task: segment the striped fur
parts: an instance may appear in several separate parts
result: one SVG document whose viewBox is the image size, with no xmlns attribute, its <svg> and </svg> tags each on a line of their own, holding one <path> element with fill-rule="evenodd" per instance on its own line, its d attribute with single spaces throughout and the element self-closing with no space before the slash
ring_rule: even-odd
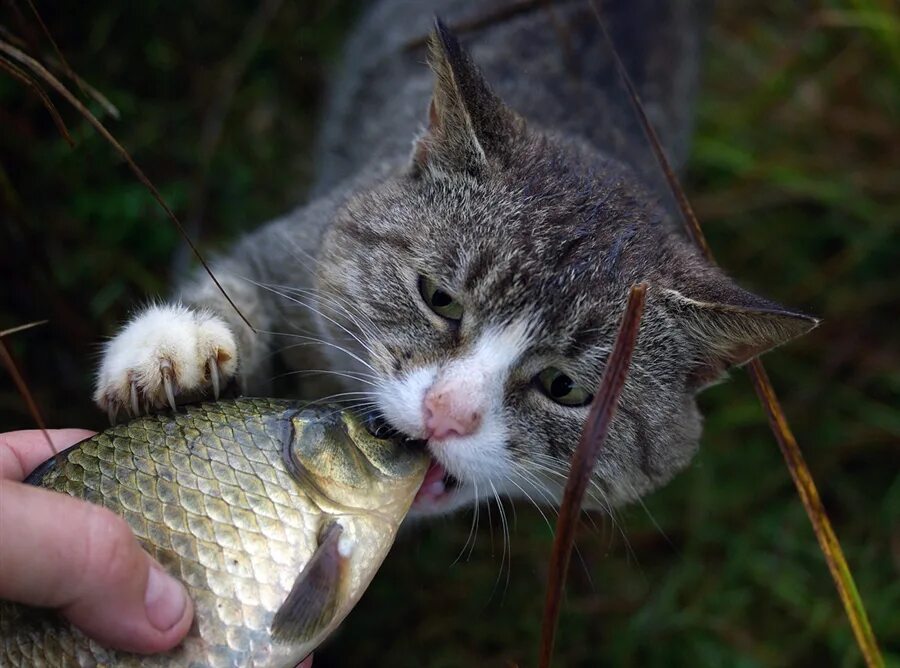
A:
<svg viewBox="0 0 900 668">
<path fill-rule="evenodd" d="M 455 20 L 476 4 L 447 0 L 432 3 L 382 2 L 370 10 L 353 38 L 327 114 L 316 199 L 243 239 L 216 267 L 225 285 L 242 284 L 241 298 L 264 318 L 268 332 L 252 338 L 201 275 L 181 288 L 184 302 L 219 313 L 237 335 L 244 383 L 258 391 L 272 374 L 264 351 L 282 349 L 287 368 L 331 370 L 338 386 L 366 407 L 376 407 L 410 435 L 421 435 L 422 400 L 430 387 L 449 378 L 486 413 L 478 433 L 432 446 L 433 455 L 463 484 L 446 510 L 469 503 L 480 489 L 555 502 L 588 408 L 557 405 L 536 387 L 535 376 L 550 365 L 563 370 L 585 388 L 597 387 L 630 284 L 645 280 L 652 288 L 624 398 L 596 472 L 595 506 L 630 501 L 665 482 L 690 461 L 702 431 L 695 395 L 730 368 L 809 329 L 815 322 L 748 293 L 697 254 L 672 220 L 653 174 L 650 155 L 631 117 L 586 2 L 558 2 L 551 16 L 538 9 L 468 35 L 474 60 L 445 27 L 433 31 L 429 54 L 431 72 L 421 63 L 424 53 L 403 46 L 425 31 L 435 8 Z M 612 32 L 676 163 L 684 160 L 690 130 L 690 101 L 696 86 L 700 18 L 694 2 L 621 1 L 605 3 Z M 424 303 L 417 287 L 420 275 L 434 280 L 463 304 L 464 314 L 458 325 L 439 318 Z M 305 389 L 321 395 L 321 381 Z"/>
</svg>

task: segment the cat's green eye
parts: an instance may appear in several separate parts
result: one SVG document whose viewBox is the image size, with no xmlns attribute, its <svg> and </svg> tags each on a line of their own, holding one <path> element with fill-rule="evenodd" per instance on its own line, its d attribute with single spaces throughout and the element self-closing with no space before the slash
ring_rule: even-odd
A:
<svg viewBox="0 0 900 668">
<path fill-rule="evenodd" d="M 574 380 L 556 367 L 548 367 L 538 374 L 535 380 L 538 386 L 551 400 L 562 405 L 575 407 L 588 405 L 593 400 L 593 395 L 583 388 L 575 384 Z"/>
<path fill-rule="evenodd" d="M 458 321 L 462 318 L 463 312 L 463 307 L 456 299 L 432 280 L 422 276 L 419 280 L 419 291 L 424 301 L 433 312 L 447 320 Z"/>
</svg>

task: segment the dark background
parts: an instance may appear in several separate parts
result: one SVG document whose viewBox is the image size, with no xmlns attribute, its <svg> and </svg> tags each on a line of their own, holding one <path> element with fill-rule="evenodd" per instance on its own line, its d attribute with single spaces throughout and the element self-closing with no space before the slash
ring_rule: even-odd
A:
<svg viewBox="0 0 900 668">
<path fill-rule="evenodd" d="M 705 83 L 687 186 L 720 263 L 749 288 L 825 319 L 815 333 L 765 358 L 836 528 L 890 665 L 900 666 L 900 275 L 900 19 L 895 2 L 874 0 L 813 2 L 735 0 L 718 4 L 709 34 Z M 580 531 L 557 643 L 558 666 L 856 666 L 862 663 L 819 549 L 744 372 L 702 396 L 707 422 L 701 454 L 670 486 L 610 519 L 596 516 Z M 347 2 L 38 2 L 38 6 L 72 68 L 109 98 L 122 115 L 116 120 L 83 96 L 148 174 L 207 251 L 301 201 L 313 167 L 309 152 L 327 75 L 360 3 Z M 0 329 L 44 318 L 49 324 L 9 340 L 51 426 L 101 427 L 105 419 L 89 400 L 98 347 L 136 305 L 165 294 L 183 242 L 153 201 L 103 139 L 56 97 L 77 147 L 68 148 L 36 96 L 0 70 Z M 468 536 L 472 516 L 447 519 L 405 533 L 359 608 L 317 659 L 317 666 L 391 666 L 534 665 L 551 534 L 538 511 L 520 505 L 506 565 L 496 508 L 489 526 L 484 508 L 472 555 L 455 561 Z M 6 0 L 0 4 L 1 25 L 46 63 L 54 53 L 25 1 Z M 7 377 L 0 378 L 0 430 L 33 426 Z M 274 13 L 261 32 L 253 27 L 268 9 Z"/>
</svg>

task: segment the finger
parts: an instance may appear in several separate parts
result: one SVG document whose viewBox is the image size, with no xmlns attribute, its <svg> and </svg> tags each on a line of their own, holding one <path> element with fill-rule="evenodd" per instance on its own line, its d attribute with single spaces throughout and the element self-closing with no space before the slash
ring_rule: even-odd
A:
<svg viewBox="0 0 900 668">
<path fill-rule="evenodd" d="M 56 450 L 51 449 L 42 430 L 28 430 L 9 432 L 0 434 L 0 479 L 22 480 L 35 468 L 40 464 L 66 448 L 94 435 L 96 432 L 80 429 L 56 429 L 47 431 Z"/>
<path fill-rule="evenodd" d="M 193 617 L 193 607 L 183 586 L 171 577 L 142 549 L 125 521 L 107 509 L 68 496 L 6 480 L 0 480 L 0 598 L 33 605 L 57 608 L 77 627 L 106 646 L 133 652 L 152 653 L 166 650 L 176 645 L 188 631 Z"/>
</svg>

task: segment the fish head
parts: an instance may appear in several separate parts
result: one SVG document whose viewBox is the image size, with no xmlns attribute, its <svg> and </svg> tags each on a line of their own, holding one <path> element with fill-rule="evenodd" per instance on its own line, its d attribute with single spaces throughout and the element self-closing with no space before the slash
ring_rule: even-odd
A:
<svg viewBox="0 0 900 668">
<path fill-rule="evenodd" d="M 421 484 L 428 466 L 429 458 L 421 444 L 407 440 L 396 433 L 384 433 L 356 414 L 329 406 L 302 409 L 290 418 L 291 431 L 287 440 L 286 461 L 300 484 L 325 511 L 331 505 L 344 508 L 390 515 L 391 522 L 396 513 L 398 523 L 406 512 Z"/>
<path fill-rule="evenodd" d="M 271 623 L 272 638 L 282 646 L 297 649 L 283 665 L 292 665 L 310 651 L 338 624 L 357 602 L 388 552 L 398 529 L 420 488 L 430 461 L 423 444 L 413 444 L 399 435 L 375 428 L 365 419 L 335 406 L 319 406 L 290 409 L 278 419 L 286 425 L 283 443 L 283 459 L 303 497 L 297 499 L 297 506 L 307 518 L 304 525 L 315 532 L 315 547 Z"/>
</svg>

